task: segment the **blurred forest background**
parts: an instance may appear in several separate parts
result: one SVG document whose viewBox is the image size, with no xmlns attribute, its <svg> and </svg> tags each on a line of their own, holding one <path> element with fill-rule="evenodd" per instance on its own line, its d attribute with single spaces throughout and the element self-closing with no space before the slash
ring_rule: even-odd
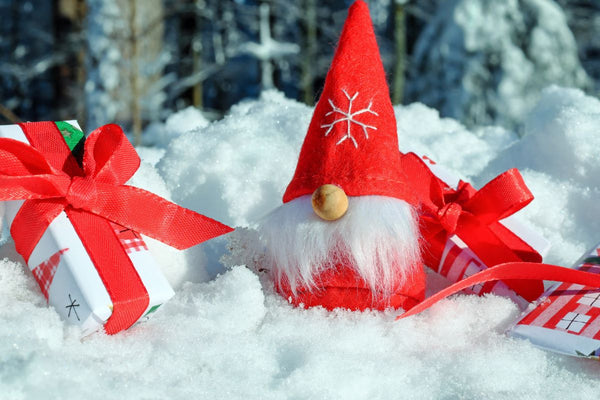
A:
<svg viewBox="0 0 600 400">
<path fill-rule="evenodd" d="M 275 88 L 307 104 L 314 104 L 319 94 L 351 0 L 23 0 L 0 0 L 0 124 L 22 121 L 78 119 L 89 130 L 109 122 L 119 123 L 141 143 L 143 131 L 179 110 L 193 105 L 209 119 L 221 118 L 231 106 L 245 98 L 258 96 L 262 90 Z M 597 96 L 600 84 L 600 0 L 368 0 L 394 104 L 420 101 L 439 110 L 442 115 L 455 118 L 468 126 L 498 124 L 517 130 L 524 114 L 533 106 L 541 89 L 552 84 L 577 87 Z"/>
</svg>

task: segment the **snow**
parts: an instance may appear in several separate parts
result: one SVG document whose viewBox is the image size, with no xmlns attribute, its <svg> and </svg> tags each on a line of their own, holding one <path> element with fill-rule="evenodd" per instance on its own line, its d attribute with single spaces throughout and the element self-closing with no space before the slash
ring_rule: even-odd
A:
<svg viewBox="0 0 600 400">
<path fill-rule="evenodd" d="M 81 341 L 78 328 L 64 324 L 53 310 L 48 308 L 35 282 L 9 240 L 0 249 L 0 300 L 0 398 L 7 399 L 52 398 L 209 399 L 259 399 L 518 398 L 596 398 L 599 385 L 600 363 L 548 353 L 504 334 L 520 312 L 510 300 L 498 297 L 456 296 L 415 317 L 395 322 L 395 313 L 306 310 L 296 309 L 274 293 L 266 277 L 243 266 L 260 264 L 260 258 L 242 245 L 253 237 L 253 222 L 281 203 L 281 196 L 292 175 L 312 109 L 272 91 L 264 93 L 260 99 L 239 104 L 222 120 L 208 124 L 197 115 L 189 118 L 166 149 L 140 148 L 144 162 L 131 182 L 226 223 L 243 227 L 232 239 L 233 254 L 227 254 L 227 241 L 219 238 L 181 253 L 155 242 L 149 243 L 177 294 L 149 320 L 113 337 L 95 333 Z M 598 239 L 595 227 L 600 216 L 597 156 L 600 103 L 577 90 L 552 87 L 542 93 L 540 102 L 524 121 L 524 139 L 501 127 L 470 130 L 420 104 L 395 107 L 401 149 L 426 154 L 479 185 L 505 169 L 518 165 L 537 198 L 520 216 L 543 233 L 555 244 L 548 261 L 569 265 Z M 445 283 L 437 277 L 428 273 L 429 295 Z M 197 129 L 189 129 L 197 118 Z"/>
<path fill-rule="evenodd" d="M 483 171 L 482 176 L 485 180 L 510 167 L 520 168 L 527 184 L 536 189 L 534 203 L 523 210 L 522 216 L 533 224 L 553 243 L 561 243 L 550 251 L 548 261 L 561 264 L 572 263 L 598 240 L 596 227 L 593 222 L 600 220 L 600 168 L 597 150 L 600 145 L 600 136 L 597 131 L 600 114 L 600 101 L 575 89 L 563 89 L 553 85 L 543 91 L 541 100 L 524 121 L 524 138 L 502 151 Z M 548 219 L 548 209 L 553 217 Z"/>
<path fill-rule="evenodd" d="M 225 118 L 204 128 L 190 131 L 172 142 L 158 166 L 158 170 L 167 182 L 176 202 L 186 207 L 198 208 L 200 204 L 203 212 L 231 226 L 245 226 L 261 217 L 281 203 L 281 196 L 294 171 L 300 147 L 304 138 L 304 129 L 309 125 L 312 109 L 307 106 L 283 97 L 281 93 L 270 91 L 263 94 L 260 101 L 248 101 L 236 105 Z"/>
<path fill-rule="evenodd" d="M 190 106 L 180 111 L 170 115 L 164 123 L 153 123 L 145 131 L 142 139 L 144 144 L 148 146 L 154 146 L 160 149 L 164 149 L 175 138 L 188 131 L 196 129 L 205 128 L 210 122 L 196 107 Z"/>
<path fill-rule="evenodd" d="M 507 147 L 519 138 L 514 132 L 503 128 L 491 126 L 478 128 L 475 132 L 471 132 L 456 120 L 447 118 L 440 118 L 438 111 L 430 108 L 420 103 L 414 103 L 404 107 L 395 107 L 395 113 L 398 125 L 399 143 L 400 149 L 404 152 L 414 152 L 419 155 L 426 155 L 442 165 L 455 171 L 463 178 L 476 176 L 499 151 Z M 457 157 L 457 152 L 449 149 L 460 149 L 460 157 Z"/>
</svg>

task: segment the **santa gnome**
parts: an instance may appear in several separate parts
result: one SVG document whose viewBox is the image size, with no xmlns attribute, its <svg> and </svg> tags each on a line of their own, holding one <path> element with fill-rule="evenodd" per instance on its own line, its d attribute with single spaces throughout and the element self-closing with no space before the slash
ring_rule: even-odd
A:
<svg viewBox="0 0 600 400">
<path fill-rule="evenodd" d="M 353 310 L 397 308 L 408 309 L 424 299 L 425 276 L 420 254 L 417 217 L 400 163 L 395 117 L 367 5 L 359 0 L 351 6 L 319 101 L 316 108 L 300 153 L 296 171 L 283 197 L 283 204 L 262 221 L 259 231 L 266 247 L 265 267 L 272 275 L 277 292 L 295 305 L 322 306 L 327 309 L 344 308 Z"/>
</svg>

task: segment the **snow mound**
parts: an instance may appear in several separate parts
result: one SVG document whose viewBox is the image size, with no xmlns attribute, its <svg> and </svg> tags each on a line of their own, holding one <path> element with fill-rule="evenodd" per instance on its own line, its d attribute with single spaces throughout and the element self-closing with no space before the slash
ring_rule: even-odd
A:
<svg viewBox="0 0 600 400">
<path fill-rule="evenodd" d="M 170 281 L 176 286 L 176 295 L 148 320 L 114 336 L 95 334 L 81 341 L 79 329 L 64 324 L 53 309 L 48 308 L 30 272 L 15 252 L 10 239 L 0 251 L 0 295 L 0 398 L 5 399 L 54 398 L 209 399 L 305 399 L 309 398 L 384 399 L 396 397 L 420 399 L 453 398 L 565 398 L 596 399 L 599 382 L 600 363 L 550 354 L 504 334 L 519 313 L 515 304 L 501 297 L 458 296 L 440 303 L 421 315 L 395 322 L 395 312 L 354 312 L 295 309 L 273 291 L 272 284 L 257 270 L 261 260 L 248 244 L 256 239 L 252 222 L 281 203 L 281 195 L 294 171 L 298 154 L 312 110 L 275 92 L 267 92 L 261 99 L 238 104 L 225 119 L 186 133 L 180 131 L 162 156 L 151 150 L 140 151 L 145 162 L 130 183 L 171 198 L 199 212 L 233 225 L 247 225 L 230 236 L 233 253 L 228 253 L 224 239 L 212 240 L 183 253 L 149 242 Z M 597 237 L 596 223 L 600 214 L 600 196 L 593 151 L 599 138 L 589 133 L 600 130 L 598 101 L 577 91 L 553 87 L 544 92 L 538 106 L 526 121 L 526 136 L 520 141 L 509 131 L 498 127 L 471 132 L 453 120 L 439 118 L 437 113 L 420 104 L 397 108 L 401 150 L 414 150 L 475 178 L 478 185 L 513 165 L 524 168 L 525 178 L 537 199 L 521 214 L 555 243 L 551 261 L 574 261 Z M 428 273 L 428 294 L 443 285 Z M 231 268 L 223 271 L 219 258 Z"/>
<path fill-rule="evenodd" d="M 536 197 L 531 206 L 525 208 L 520 214 L 538 228 L 555 245 L 548 257 L 549 262 L 569 265 L 574 263 L 582 253 L 593 246 L 600 239 L 595 222 L 600 220 L 600 167 L 597 150 L 600 146 L 600 101 L 576 89 L 568 89 L 552 86 L 543 91 L 541 100 L 526 119 L 523 139 L 501 152 L 489 165 L 482 174 L 480 184 L 506 169 L 514 167 L 519 168 Z"/>
<path fill-rule="evenodd" d="M 547 173 L 561 180 L 569 180 L 582 186 L 600 187 L 600 165 L 598 161 L 598 148 L 600 148 L 600 136 L 598 132 L 600 117 L 600 101 L 594 97 L 586 96 L 582 91 L 551 86 L 542 92 L 542 97 L 540 101 L 525 120 L 524 138 L 502 154 L 493 164 L 493 166 L 512 164 L 520 168 L 526 168 Z"/>
<path fill-rule="evenodd" d="M 233 226 L 246 226 L 281 203 L 281 196 L 293 173 L 299 152 L 312 111 L 309 107 L 284 97 L 280 92 L 264 92 L 259 101 L 248 101 L 235 106 L 225 118 L 206 127 L 185 133 L 171 143 L 163 159 L 157 166 L 173 192 L 175 201 L 187 207 L 198 207 L 207 215 Z"/>
<path fill-rule="evenodd" d="M 205 128 L 210 123 L 200 110 L 192 106 L 189 106 L 181 111 L 171 114 L 164 123 L 152 123 L 144 132 L 142 137 L 144 145 L 155 146 L 161 148 L 167 147 L 171 141 L 186 132 L 197 129 Z"/>
<path fill-rule="evenodd" d="M 415 399 L 460 398 L 482 395 L 488 398 L 504 398 L 509 394 L 517 398 L 568 398 L 574 391 L 581 399 L 596 398 L 598 364 L 581 362 L 578 366 L 570 359 L 543 352 L 522 341 L 506 338 L 503 332 L 518 311 L 508 299 L 491 296 L 485 298 L 461 297 L 442 303 L 427 314 L 396 324 L 392 313 L 355 313 L 344 311 L 329 313 L 322 309 L 303 310 L 291 308 L 284 300 L 261 287 L 256 275 L 240 266 L 209 283 L 184 285 L 170 302 L 150 320 L 116 336 L 95 335 L 81 342 L 74 330 L 63 324 L 54 311 L 46 307 L 29 277 L 14 262 L 4 261 L 0 263 L 1 299 L 0 340 L 0 388 L 5 399 L 60 397 L 88 398 L 175 399 L 203 398 L 220 399 L 342 398 L 353 399 L 386 399 L 398 393 Z"/>
<path fill-rule="evenodd" d="M 414 152 L 419 155 L 426 155 L 433 160 L 456 172 L 463 178 L 476 176 L 499 151 L 507 147 L 518 139 L 516 134 L 508 130 L 498 127 L 489 127 L 481 128 L 475 133 L 471 132 L 456 120 L 448 118 L 440 118 L 439 112 L 420 103 L 414 103 L 407 106 L 394 106 L 397 122 L 399 146 L 402 152 Z M 460 155 L 448 149 L 460 149 Z"/>
</svg>

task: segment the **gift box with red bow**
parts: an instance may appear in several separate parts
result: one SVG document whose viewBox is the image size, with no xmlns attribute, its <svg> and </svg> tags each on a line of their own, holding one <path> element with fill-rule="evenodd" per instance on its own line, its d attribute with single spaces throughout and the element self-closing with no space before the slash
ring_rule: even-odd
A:
<svg viewBox="0 0 600 400">
<path fill-rule="evenodd" d="M 161 241 L 180 250 L 230 231 L 225 225 L 177 205 L 142 189 L 124 185 L 139 167 L 140 159 L 120 128 L 115 125 L 106 125 L 96 130 L 86 139 L 75 121 L 65 122 L 39 122 L 0 126 L 0 200 L 5 200 L 6 219 L 17 250 L 24 258 L 48 301 L 66 321 L 82 326 L 83 335 L 103 328 L 106 333 L 113 334 L 127 328 L 154 311 L 173 295 L 173 291 L 151 255 L 140 233 Z"/>
<path fill-rule="evenodd" d="M 556 352 L 569 355 L 600 359 L 600 288 L 573 283 L 560 283 L 554 285 L 540 297 L 536 303 L 536 307 L 524 314 L 509 332 L 513 336 L 527 339 L 539 347 Z M 589 252 L 584 255 L 576 264 L 575 269 L 592 273 L 600 274 L 600 243 Z"/>
<path fill-rule="evenodd" d="M 419 203 L 420 225 L 423 243 L 423 258 L 426 265 L 446 278 L 452 283 L 460 281 L 494 265 L 516 261 L 541 262 L 549 249 L 549 242 L 537 233 L 518 221 L 513 214 L 534 199 L 517 170 L 513 169 L 500 175 L 479 190 L 475 190 L 469 183 L 460 180 L 453 174 L 427 157 L 419 157 L 413 153 L 402 155 L 402 164 L 413 185 L 414 193 Z M 543 283 L 532 281 L 507 280 L 490 282 L 465 289 L 468 293 L 482 294 L 491 293 L 511 298 L 523 309 L 543 292 Z"/>
</svg>

